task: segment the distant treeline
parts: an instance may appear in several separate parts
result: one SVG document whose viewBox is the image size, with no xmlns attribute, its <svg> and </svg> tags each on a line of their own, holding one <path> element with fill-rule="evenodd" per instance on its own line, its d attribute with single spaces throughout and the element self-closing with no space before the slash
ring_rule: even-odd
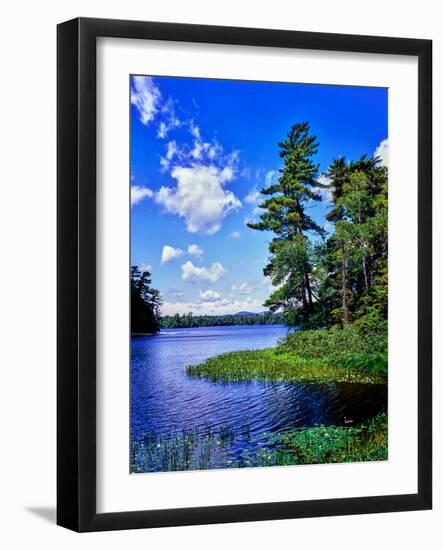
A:
<svg viewBox="0 0 443 550">
<path fill-rule="evenodd" d="M 177 314 L 173 316 L 164 316 L 160 317 L 160 328 L 186 328 L 212 326 L 252 325 L 261 325 L 284 324 L 284 317 L 282 313 L 265 312 L 260 314 L 230 315 L 220 315 L 216 316 L 206 315 L 194 315 L 191 313 L 181 315 Z"/>
<path fill-rule="evenodd" d="M 181 315 L 177 314 L 173 316 L 160 316 L 161 301 L 159 291 L 151 287 L 151 273 L 147 271 L 142 271 L 136 266 L 131 266 L 131 334 L 157 334 L 161 328 L 184 328 L 214 326 L 251 325 L 261 325 L 284 324 L 284 313 L 270 311 L 257 314 L 246 312 L 228 315 L 194 315 L 190 313 Z"/>
</svg>

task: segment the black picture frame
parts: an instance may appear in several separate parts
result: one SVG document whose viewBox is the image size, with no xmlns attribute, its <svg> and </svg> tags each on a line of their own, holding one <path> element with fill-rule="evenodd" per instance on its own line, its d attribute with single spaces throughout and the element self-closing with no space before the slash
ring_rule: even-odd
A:
<svg viewBox="0 0 443 550">
<path fill-rule="evenodd" d="M 79 18 L 59 24 L 57 34 L 58 61 L 57 96 L 57 179 L 58 183 L 57 218 L 57 270 L 57 333 L 57 524 L 78 532 L 295 518 L 431 509 L 432 502 L 432 230 L 432 44 L 430 40 L 333 34 L 149 22 Z M 418 57 L 418 385 L 418 490 L 416 494 L 234 505 L 112 513 L 96 513 L 96 198 L 96 41 L 98 37 L 142 39 L 351 52 L 406 55 Z"/>
</svg>

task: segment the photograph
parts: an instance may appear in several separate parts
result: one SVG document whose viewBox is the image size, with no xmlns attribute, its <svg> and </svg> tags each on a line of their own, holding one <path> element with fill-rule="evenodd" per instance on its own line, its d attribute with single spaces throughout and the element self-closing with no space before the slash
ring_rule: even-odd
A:
<svg viewBox="0 0 443 550">
<path fill-rule="evenodd" d="M 443 461 L 442 351 L 443 317 L 443 238 L 443 171 L 439 152 L 443 142 L 443 28 L 436 3 L 428 0 L 410 9 L 378 0 L 363 15 L 350 0 L 318 3 L 179 2 L 158 3 L 69 0 L 57 3 L 25 1 L 5 4 L 3 33 L 2 125 L 6 153 L 2 159 L 2 314 L 1 363 L 6 376 L 0 401 L 4 450 L 1 454 L 2 549 L 19 550 L 42 546 L 47 550 L 96 550 L 99 542 L 109 550 L 125 548 L 216 550 L 265 550 L 291 542 L 310 550 L 372 550 L 392 546 L 407 550 L 438 548 L 443 522 L 443 487 L 436 474 Z"/>
<path fill-rule="evenodd" d="M 130 264 L 127 269 L 130 294 L 130 416 L 129 472 L 136 473 L 388 461 L 388 88 L 305 83 L 233 80 L 131 74 L 129 80 L 130 160 L 128 183 L 130 190 Z"/>
</svg>

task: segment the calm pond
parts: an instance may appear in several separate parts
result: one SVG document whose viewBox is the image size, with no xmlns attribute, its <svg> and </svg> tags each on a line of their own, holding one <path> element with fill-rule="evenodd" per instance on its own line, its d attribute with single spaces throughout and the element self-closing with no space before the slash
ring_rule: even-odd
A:
<svg viewBox="0 0 443 550">
<path fill-rule="evenodd" d="M 253 465 L 250 457 L 260 449 L 270 445 L 274 435 L 287 430 L 317 425 L 343 425 L 345 416 L 356 424 L 376 415 L 387 403 L 387 386 L 331 383 L 323 384 L 248 382 L 234 383 L 219 383 L 186 375 L 186 366 L 203 362 L 208 357 L 235 350 L 260 349 L 277 345 L 278 339 L 286 335 L 288 327 L 277 325 L 256 325 L 162 330 L 158 336 L 137 337 L 131 339 L 131 472 L 141 472 L 180 469 L 214 468 Z M 199 447 L 196 455 L 192 447 Z"/>
</svg>

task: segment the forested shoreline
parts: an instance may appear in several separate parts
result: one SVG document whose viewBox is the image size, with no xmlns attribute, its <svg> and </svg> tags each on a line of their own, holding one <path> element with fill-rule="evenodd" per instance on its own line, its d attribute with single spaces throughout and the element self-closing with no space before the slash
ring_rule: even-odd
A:
<svg viewBox="0 0 443 550">
<path fill-rule="evenodd" d="M 388 297 L 387 248 L 387 190 L 388 172 L 378 158 L 363 156 L 352 162 L 341 157 L 332 161 L 325 175 L 329 185 L 320 184 L 318 173 L 319 167 L 313 160 L 319 148 L 316 136 L 311 135 L 308 122 L 293 125 L 285 141 L 279 142 L 279 153 L 283 163 L 278 181 L 260 190 L 264 200 L 258 205 L 262 211 L 259 221 L 247 224 L 254 230 L 271 232 L 274 236 L 269 245 L 269 259 L 263 271 L 276 289 L 264 304 L 272 311 L 282 312 L 286 325 L 300 328 L 271 350 L 236 352 L 211 358 L 202 364 L 189 367 L 188 374 L 223 381 L 263 380 L 312 381 L 338 381 L 372 383 L 387 383 L 387 301 Z M 331 229 L 327 231 L 308 215 L 309 206 L 321 200 L 325 190 L 328 194 L 329 210 L 326 217 Z"/>
<path fill-rule="evenodd" d="M 377 157 L 363 155 L 356 160 L 334 159 L 322 175 L 314 159 L 320 146 L 308 123 L 293 124 L 284 141 L 278 144 L 281 166 L 278 180 L 260 189 L 259 220 L 247 224 L 251 230 L 267 232 L 271 237 L 268 260 L 262 271 L 275 289 L 263 304 L 270 311 L 266 315 L 246 316 L 160 316 L 161 301 L 158 292 L 143 287 L 150 279 L 150 273 L 143 275 L 134 267 L 135 280 L 131 279 L 131 288 L 134 295 L 143 291 L 146 298 L 144 315 L 152 316 L 150 326 L 157 331 L 164 327 L 192 327 L 216 324 L 246 324 L 282 322 L 290 328 L 296 328 L 272 348 L 231 352 L 211 357 L 199 364 L 187 365 L 189 377 L 206 378 L 216 383 L 246 383 L 251 381 L 329 384 L 349 383 L 386 386 L 388 379 L 387 321 L 388 303 L 388 170 Z M 365 460 L 386 460 L 388 456 L 387 403 L 375 417 L 357 426 L 336 425 L 307 427 L 280 434 L 281 447 L 277 453 L 272 450 L 252 459 L 255 465 L 320 463 Z M 202 444 L 200 435 L 177 435 L 177 448 L 167 456 L 174 468 L 180 462 L 181 442 L 189 439 L 189 453 Z M 309 214 L 309 209 L 322 200 L 327 201 L 326 225 L 320 226 Z M 147 459 L 144 446 L 137 444 L 133 455 L 134 470 Z M 139 307 L 143 299 L 135 298 L 131 301 Z M 172 445 L 160 444 L 161 449 Z M 344 424 L 354 422 L 345 418 Z M 204 441 L 213 442 L 208 435 Z"/>
<path fill-rule="evenodd" d="M 250 229 L 271 234 L 268 262 L 263 268 L 264 275 L 270 279 L 275 289 L 263 305 L 270 311 L 257 315 L 228 315 L 216 316 L 187 314 L 161 317 L 161 293 L 151 287 L 151 273 L 135 266 L 131 268 L 131 313 L 132 333 L 156 333 L 162 328 L 170 328 L 243 324 L 284 324 L 304 330 L 347 326 L 355 322 L 372 327 L 386 326 L 387 316 L 387 244 L 388 169 L 375 157 L 362 156 L 356 160 L 334 159 L 324 174 L 319 174 L 319 166 L 314 160 L 320 146 L 315 135 L 311 134 L 309 124 L 305 122 L 293 124 L 284 141 L 278 143 L 278 152 L 283 164 L 278 180 L 259 190 L 263 200 L 257 205 L 261 213 L 258 221 L 247 224 Z M 320 226 L 309 214 L 309 209 L 321 200 L 326 200 L 329 208 L 325 226 Z"/>
<path fill-rule="evenodd" d="M 284 315 L 279 312 L 274 312 L 266 312 L 254 314 L 246 312 L 227 315 L 195 315 L 191 313 L 181 315 L 177 314 L 173 316 L 164 316 L 160 317 L 160 328 L 188 328 L 203 327 L 218 326 L 267 325 L 284 324 Z"/>
</svg>

